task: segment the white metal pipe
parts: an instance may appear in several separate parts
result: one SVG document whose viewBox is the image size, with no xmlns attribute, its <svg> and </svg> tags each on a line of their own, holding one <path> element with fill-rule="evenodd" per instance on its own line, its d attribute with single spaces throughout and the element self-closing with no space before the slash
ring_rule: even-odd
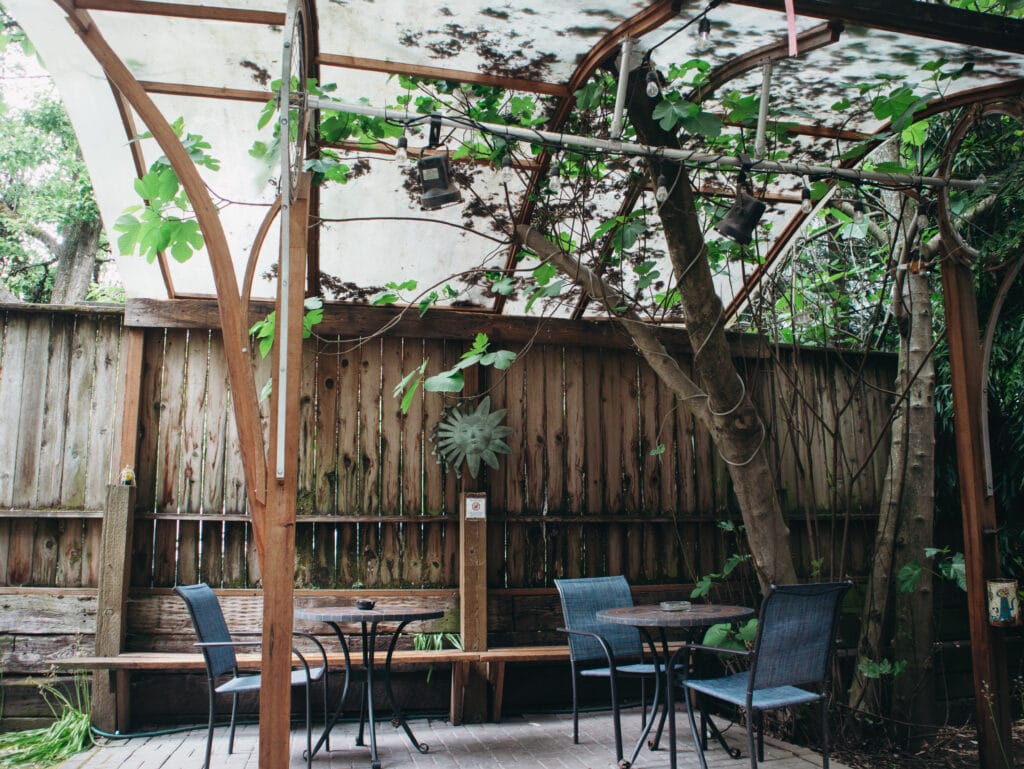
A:
<svg viewBox="0 0 1024 769">
<path fill-rule="evenodd" d="M 617 139 L 621 137 L 623 126 L 623 118 L 628 84 L 631 70 L 630 65 L 634 40 L 628 36 L 622 39 L 618 82 L 611 128 L 611 136 Z"/>
<path fill-rule="evenodd" d="M 287 380 L 288 374 L 286 340 L 289 317 L 290 233 L 290 207 L 293 182 L 291 163 L 292 143 L 290 139 L 290 96 L 292 45 L 291 31 L 295 22 L 295 1 L 289 3 L 288 18 L 282 58 L 282 78 L 279 94 L 281 108 L 279 122 L 281 157 L 280 195 L 281 201 L 280 227 L 279 280 L 279 310 L 276 320 L 275 331 L 277 354 L 277 385 L 273 394 L 276 399 L 277 409 L 275 424 L 275 478 L 282 481 L 285 476 L 285 459 L 287 396 Z M 303 137 L 297 136 L 296 141 L 301 142 Z"/>
<path fill-rule="evenodd" d="M 864 181 L 895 186 L 915 187 L 919 186 L 973 189 L 984 186 L 988 183 L 983 177 L 976 179 L 944 179 L 932 176 L 873 172 L 808 164 L 779 162 L 760 159 L 746 160 L 726 155 L 714 155 L 693 151 L 596 138 L 489 123 L 471 121 L 465 118 L 437 115 L 443 125 L 478 130 L 508 139 L 530 142 L 542 142 L 560 147 L 599 151 L 622 156 L 655 157 L 682 164 L 700 165 L 722 168 L 743 168 L 751 172 L 780 173 L 817 178 L 830 177 L 851 181 Z M 403 111 L 391 110 L 310 96 L 306 108 L 313 110 L 327 110 L 382 118 L 400 124 L 408 125 L 423 122 L 428 116 L 411 116 Z"/>
<path fill-rule="evenodd" d="M 762 81 L 758 120 L 756 132 L 754 156 L 759 159 L 764 158 L 766 145 L 766 132 L 770 94 L 770 87 L 773 67 L 771 58 L 766 58 L 762 64 Z"/>
</svg>

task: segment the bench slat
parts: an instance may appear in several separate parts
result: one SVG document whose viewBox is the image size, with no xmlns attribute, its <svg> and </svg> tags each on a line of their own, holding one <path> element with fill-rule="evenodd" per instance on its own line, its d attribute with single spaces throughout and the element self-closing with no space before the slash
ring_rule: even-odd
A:
<svg viewBox="0 0 1024 769">
<path fill-rule="evenodd" d="M 52 664 L 64 669 L 104 670 L 203 670 L 205 666 L 202 655 L 198 653 L 138 652 L 106 657 L 71 657 L 52 660 Z M 395 650 L 392 660 L 393 665 L 433 664 L 463 661 L 467 662 L 478 661 L 480 653 L 455 650 Z M 260 654 L 244 653 L 236 655 L 241 670 L 255 670 L 260 668 Z M 344 655 L 340 652 L 327 652 L 328 664 L 332 667 L 344 667 Z M 375 664 L 384 665 L 385 656 L 383 650 L 375 653 Z M 361 663 L 361 653 L 352 652 L 353 663 Z M 320 656 L 316 654 L 308 654 L 306 659 L 312 663 Z"/>
</svg>

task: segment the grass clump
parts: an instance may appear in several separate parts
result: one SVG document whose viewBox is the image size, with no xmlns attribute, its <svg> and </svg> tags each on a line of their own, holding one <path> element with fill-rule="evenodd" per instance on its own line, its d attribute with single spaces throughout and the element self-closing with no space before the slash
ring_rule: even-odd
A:
<svg viewBox="0 0 1024 769">
<path fill-rule="evenodd" d="M 88 687 L 83 678 L 77 677 L 72 695 L 65 694 L 49 682 L 40 684 L 40 690 L 56 720 L 49 727 L 4 733 L 0 733 L 0 769 L 11 769 L 15 767 L 36 767 L 40 769 L 55 765 L 77 753 L 92 746 L 93 740 L 90 724 Z"/>
</svg>

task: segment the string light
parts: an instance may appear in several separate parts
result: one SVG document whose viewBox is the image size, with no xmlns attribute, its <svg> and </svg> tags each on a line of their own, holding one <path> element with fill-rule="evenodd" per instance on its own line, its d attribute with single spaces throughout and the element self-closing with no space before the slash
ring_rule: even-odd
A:
<svg viewBox="0 0 1024 769">
<path fill-rule="evenodd" d="M 800 209 L 802 213 L 806 215 L 811 213 L 813 209 L 813 204 L 810 189 L 805 180 L 802 188 L 801 195 L 801 202 Z"/>
<path fill-rule="evenodd" d="M 398 163 L 403 164 L 407 163 L 409 157 L 408 152 L 408 141 L 407 136 L 403 135 L 398 138 L 396 150 L 394 154 L 394 158 Z"/>
<path fill-rule="evenodd" d="M 513 161 L 510 154 L 506 154 L 502 159 L 499 174 L 499 178 L 502 183 L 506 184 L 512 181 L 514 175 L 513 170 Z"/>
<path fill-rule="evenodd" d="M 650 98 L 655 98 L 659 96 L 661 91 L 657 73 L 655 70 L 651 69 L 646 73 L 646 80 L 645 93 Z"/>
<path fill-rule="evenodd" d="M 697 52 L 705 52 L 710 51 L 712 47 L 711 38 L 711 21 L 704 15 L 700 20 L 698 26 L 698 34 L 696 48 Z"/>
<path fill-rule="evenodd" d="M 665 176 L 663 174 L 658 176 L 655 193 L 655 198 L 658 203 L 663 203 L 669 198 L 669 192 Z"/>
<path fill-rule="evenodd" d="M 858 198 L 853 203 L 853 222 L 857 224 L 863 224 L 865 217 L 865 210 L 862 201 Z"/>
<path fill-rule="evenodd" d="M 548 187 L 552 194 L 556 194 L 560 193 L 562 189 L 562 183 L 559 164 L 556 162 L 552 164 L 553 171 L 548 178 Z"/>
</svg>

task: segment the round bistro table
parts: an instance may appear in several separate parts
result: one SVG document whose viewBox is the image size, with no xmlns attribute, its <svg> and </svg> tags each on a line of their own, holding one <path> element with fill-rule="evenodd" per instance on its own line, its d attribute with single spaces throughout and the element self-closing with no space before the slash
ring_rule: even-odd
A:
<svg viewBox="0 0 1024 769">
<path fill-rule="evenodd" d="M 414 747 L 421 753 L 428 753 L 428 744 L 418 742 L 396 701 L 391 686 L 391 660 L 398 639 L 402 631 L 410 622 L 437 619 L 444 615 L 443 610 L 399 605 L 377 605 L 372 609 L 364 610 L 351 606 L 300 608 L 295 609 L 295 618 L 326 623 L 333 629 L 344 654 L 346 673 L 345 685 L 335 711 L 325 726 L 325 730 L 313 750 L 314 756 L 325 743 L 330 751 L 329 735 L 341 715 L 354 669 L 348 645 L 340 624 L 359 624 L 361 628 L 362 651 L 361 700 L 359 729 L 355 744 L 363 746 L 364 729 L 368 720 L 371 758 L 371 769 L 380 769 L 381 765 L 377 750 L 375 724 L 376 720 L 373 693 L 375 648 L 378 634 L 390 632 L 391 638 L 387 649 L 382 678 L 387 699 L 392 711 L 392 724 L 395 728 L 402 727 Z M 392 629 L 379 629 L 380 623 L 399 623 Z"/>
<path fill-rule="evenodd" d="M 659 605 L 641 605 L 601 610 L 596 613 L 596 619 L 601 622 L 637 627 L 648 633 L 655 628 L 660 638 L 663 668 L 665 672 L 665 700 L 664 707 L 669 721 L 670 769 L 677 769 L 676 734 L 672 672 L 677 664 L 679 654 L 687 648 L 681 646 L 674 654 L 670 654 L 666 635 L 666 631 L 671 629 L 687 631 L 688 641 L 699 630 L 721 623 L 729 623 L 752 617 L 755 612 L 752 608 L 727 605 L 693 603 L 689 609 L 678 611 L 668 611 L 661 609 Z M 731 756 L 735 753 L 726 744 L 713 722 L 708 720 L 714 735 Z M 690 707 L 687 700 L 686 707 Z"/>
</svg>

